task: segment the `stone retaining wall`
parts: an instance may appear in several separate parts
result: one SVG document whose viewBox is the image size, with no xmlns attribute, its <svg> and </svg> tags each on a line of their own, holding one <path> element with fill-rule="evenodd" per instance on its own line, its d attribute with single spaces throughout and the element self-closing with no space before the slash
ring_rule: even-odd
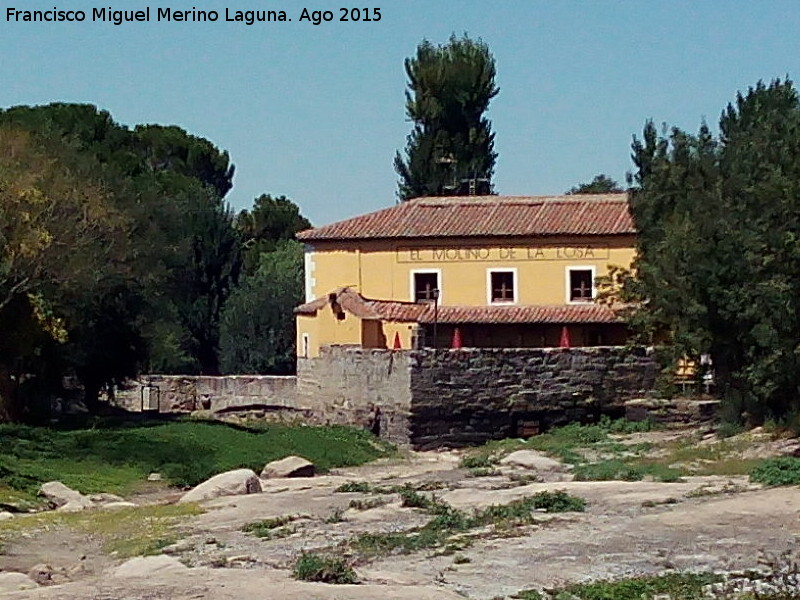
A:
<svg viewBox="0 0 800 600">
<path fill-rule="evenodd" d="M 127 382 L 125 386 L 116 389 L 111 402 L 116 406 L 130 411 L 155 410 L 164 413 L 190 413 L 196 411 L 209 411 L 213 414 L 222 414 L 235 411 L 297 409 L 296 392 L 296 376 L 273 376 L 243 375 L 218 377 L 201 376 L 144 375 L 137 379 Z"/>
<path fill-rule="evenodd" d="M 592 421 L 604 414 L 614 417 L 624 416 L 626 400 L 651 395 L 659 368 L 651 352 L 644 348 L 598 347 L 594 348 L 568 348 L 427 350 L 412 353 L 410 439 L 414 447 L 427 448 L 445 445 L 456 446 L 479 443 L 494 439 L 532 434 L 551 427 L 575 421 Z"/>
<path fill-rule="evenodd" d="M 567 422 L 595 420 L 604 414 L 614 417 L 625 415 L 625 401 L 652 396 L 659 367 L 651 352 L 643 348 L 604 347 L 590 348 L 477 349 L 397 351 L 327 346 L 318 358 L 298 360 L 298 377 L 244 376 L 208 377 L 150 375 L 142 377 L 114 395 L 114 404 L 129 410 L 141 410 L 143 401 L 161 412 L 186 413 L 202 410 L 220 416 L 230 413 L 294 414 L 313 424 L 347 424 L 367 428 L 397 444 L 425 448 L 468 445 L 506 437 L 529 435 Z"/>
<path fill-rule="evenodd" d="M 393 351 L 341 346 L 323 347 L 319 358 L 298 360 L 297 394 L 298 405 L 306 407 L 312 412 L 315 423 L 348 424 L 364 427 L 397 444 L 409 445 L 409 418 L 411 402 L 411 354 L 407 351 Z"/>
</svg>

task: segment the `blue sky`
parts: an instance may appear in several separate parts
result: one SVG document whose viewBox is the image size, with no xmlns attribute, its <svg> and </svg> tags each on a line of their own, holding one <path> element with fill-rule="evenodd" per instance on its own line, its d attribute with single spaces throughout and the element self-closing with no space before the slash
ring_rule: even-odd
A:
<svg viewBox="0 0 800 600">
<path fill-rule="evenodd" d="M 724 105 L 757 80 L 800 75 L 800 5 L 795 0 L 662 2 L 589 0 L 407 1 L 358 2 L 358 6 L 380 7 L 383 19 L 372 23 L 329 22 L 318 26 L 298 22 L 302 9 L 330 9 L 357 4 L 322 0 L 202 0 L 89 2 L 84 0 L 0 0 L 0 107 L 61 101 L 93 103 L 107 110 L 123 124 L 151 123 L 176 124 L 228 150 L 236 167 L 235 187 L 227 197 L 236 209 L 248 206 L 260 192 L 289 195 L 316 226 L 394 204 L 396 180 L 391 161 L 411 128 L 404 115 L 404 62 L 422 38 L 444 43 L 453 31 L 485 39 L 496 58 L 500 93 L 490 108 L 499 155 L 494 185 L 500 194 L 558 194 L 602 171 L 621 182 L 630 167 L 630 140 L 648 118 L 696 131 L 702 117 L 714 126 Z M 246 25 L 227 23 L 139 23 L 116 26 L 106 23 L 8 23 L 6 8 L 47 9 L 174 7 L 223 10 L 284 9 L 293 22 Z"/>
</svg>

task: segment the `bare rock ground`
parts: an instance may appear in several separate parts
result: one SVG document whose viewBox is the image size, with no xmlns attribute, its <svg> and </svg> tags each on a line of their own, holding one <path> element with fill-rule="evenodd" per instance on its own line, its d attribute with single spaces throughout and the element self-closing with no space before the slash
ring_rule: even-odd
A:
<svg viewBox="0 0 800 600">
<path fill-rule="evenodd" d="M 504 466 L 502 474 L 475 478 L 459 466 L 459 452 L 418 453 L 312 478 L 262 480 L 262 493 L 213 499 L 203 504 L 205 513 L 182 522 L 181 541 L 165 550 L 174 568 L 144 568 L 122 577 L 115 568 L 120 561 L 103 555 L 97 543 L 67 530 L 52 530 L 20 538 L 7 548 L 0 567 L 25 573 L 36 563 L 52 562 L 55 548 L 60 566 L 68 570 L 69 560 L 90 566 L 72 575 L 72 583 L 10 593 L 3 597 L 24 599 L 201 598 L 393 599 L 504 598 L 524 588 L 548 587 L 582 580 L 661 572 L 671 569 L 728 571 L 756 567 L 760 551 L 780 552 L 800 536 L 800 492 L 796 487 L 763 489 L 740 477 L 687 477 L 681 483 L 564 481 L 563 473 L 541 472 L 541 481 L 525 482 L 526 470 Z M 455 556 L 436 549 L 355 561 L 361 585 L 343 586 L 299 582 L 291 579 L 291 569 L 300 552 L 324 549 L 348 557 L 345 542 L 364 532 L 406 532 L 427 522 L 432 517 L 418 509 L 401 507 L 398 495 L 389 489 L 408 482 L 459 509 L 467 510 L 505 503 L 544 491 L 564 490 L 587 501 L 586 513 L 538 514 L 534 523 L 502 532 L 478 531 Z M 259 538 L 241 530 L 248 523 L 281 517 L 293 517 L 273 538 Z M 371 492 L 336 492 L 341 484 L 356 481 L 370 484 Z"/>
</svg>

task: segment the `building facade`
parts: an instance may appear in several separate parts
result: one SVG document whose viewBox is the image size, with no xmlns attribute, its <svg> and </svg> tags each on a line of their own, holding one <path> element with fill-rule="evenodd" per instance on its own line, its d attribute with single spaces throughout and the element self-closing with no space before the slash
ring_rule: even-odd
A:
<svg viewBox="0 0 800 600">
<path fill-rule="evenodd" d="M 302 232 L 297 237 L 306 244 L 306 303 L 296 309 L 298 357 L 314 358 L 325 345 L 350 345 L 364 348 L 461 347 L 531 347 L 620 345 L 626 341 L 627 330 L 610 307 L 596 303 L 596 277 L 607 274 L 611 265 L 629 267 L 634 257 L 635 233 L 625 194 L 542 197 L 456 197 L 415 199 L 383 210 Z"/>
</svg>

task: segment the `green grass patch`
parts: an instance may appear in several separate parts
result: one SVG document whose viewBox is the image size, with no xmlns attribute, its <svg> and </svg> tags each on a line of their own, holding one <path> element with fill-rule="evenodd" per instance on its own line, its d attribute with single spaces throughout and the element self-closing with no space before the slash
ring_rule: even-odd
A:
<svg viewBox="0 0 800 600">
<path fill-rule="evenodd" d="M 613 459 L 578 465 L 572 470 L 576 481 L 608 481 L 612 480 L 631 481 L 640 481 L 646 477 L 650 477 L 655 481 L 670 483 L 680 481 L 684 472 L 679 469 L 672 468 L 660 462 L 647 462 L 627 461 L 620 459 Z"/>
<path fill-rule="evenodd" d="M 375 498 L 359 499 L 354 499 L 349 502 L 348 508 L 362 511 L 377 508 L 388 503 L 387 499 L 380 497 Z"/>
<path fill-rule="evenodd" d="M 252 522 L 246 524 L 242 527 L 242 531 L 252 534 L 257 537 L 271 539 L 275 536 L 276 531 L 292 522 L 296 520 L 297 516 L 288 515 L 279 517 Z"/>
<path fill-rule="evenodd" d="M 549 512 L 584 511 L 585 501 L 561 491 L 556 492 L 541 492 L 531 497 L 521 499 L 502 505 L 493 505 L 469 514 L 436 499 L 426 499 L 428 503 L 420 502 L 416 497 L 413 503 L 417 508 L 423 508 L 435 516 L 423 526 L 406 532 L 378 533 L 364 533 L 349 541 L 350 549 L 363 558 L 369 558 L 394 554 L 407 554 L 436 547 L 458 546 L 451 544 L 452 536 L 480 527 L 493 526 L 498 530 L 534 523 L 534 510 L 543 509 Z"/>
<path fill-rule="evenodd" d="M 741 424 L 736 422 L 724 421 L 717 425 L 715 433 L 721 439 L 729 438 L 744 432 L 746 428 Z"/>
<path fill-rule="evenodd" d="M 369 483 L 361 481 L 363 482 L 347 482 L 339 486 L 335 490 L 335 492 L 342 493 L 369 493 L 372 489 Z"/>
<path fill-rule="evenodd" d="M 634 422 L 623 419 L 615 420 L 604 417 L 597 423 L 590 425 L 573 423 L 530 438 L 526 440 L 512 439 L 490 442 L 473 451 L 462 460 L 461 466 L 472 467 L 474 472 L 486 465 L 493 465 L 501 456 L 520 449 L 533 449 L 545 453 L 573 466 L 574 479 L 588 481 L 613 480 L 639 481 L 648 476 L 657 481 L 668 482 L 679 481 L 686 471 L 668 467 L 675 459 L 671 456 L 668 460 L 645 460 L 641 457 L 653 447 L 651 443 L 625 444 L 610 436 L 615 435 L 626 435 L 654 430 L 656 425 L 649 421 Z"/>
<path fill-rule="evenodd" d="M 434 501 L 426 496 L 418 492 L 410 485 L 406 485 L 399 490 L 401 501 L 401 506 L 404 507 L 429 509 L 433 506 Z"/>
<path fill-rule="evenodd" d="M 664 459 L 673 462 L 689 463 L 698 462 L 717 462 L 727 458 L 731 455 L 746 450 L 751 447 L 752 442 L 745 438 L 738 438 L 736 439 L 725 439 L 715 443 L 700 444 L 695 440 L 684 440 L 673 446 L 669 455 Z"/>
<path fill-rule="evenodd" d="M 555 492 L 543 491 L 536 494 L 532 497 L 534 508 L 548 512 L 585 512 L 586 504 L 585 499 L 571 495 L 561 489 Z"/>
<path fill-rule="evenodd" d="M 634 481 L 641 481 L 644 477 L 644 469 L 627 463 L 620 460 L 607 460 L 595 463 L 582 464 L 575 467 L 573 473 L 575 481 L 604 481 L 611 480 Z"/>
<path fill-rule="evenodd" d="M 322 472 L 337 466 L 354 466 L 391 453 L 392 448 L 365 431 L 344 427 L 313 427 L 273 425 L 250 429 L 214 422 L 187 420 L 168 423 L 160 422 L 119 423 L 98 421 L 94 427 L 68 430 L 46 427 L 31 427 L 15 425 L 0 425 L 0 503 L 35 502 L 37 489 L 44 481 L 59 480 L 83 493 L 110 492 L 125 495 L 135 490 L 150 472 L 159 471 L 168 483 L 181 486 L 192 486 L 220 472 L 243 467 L 260 470 L 266 462 L 294 454 L 306 457 Z"/>
<path fill-rule="evenodd" d="M 440 481 L 426 481 L 415 483 L 406 483 L 402 485 L 386 486 L 372 485 L 367 482 L 361 481 L 357 482 L 351 481 L 338 486 L 334 491 L 340 493 L 390 494 L 397 493 L 402 494 L 404 490 L 423 491 L 430 491 L 448 488 L 446 484 Z"/>
<path fill-rule="evenodd" d="M 11 542 L 21 535 L 39 531 L 49 531 L 59 528 L 69 528 L 101 539 L 104 550 L 121 558 L 145 555 L 158 554 L 165 547 L 174 543 L 180 539 L 177 527 L 184 518 L 201 514 L 203 512 L 196 504 L 177 504 L 106 510 L 96 510 L 74 513 L 46 512 L 28 516 L 22 516 L 11 520 L 0 522 L 0 539 L 4 543 Z"/>
<path fill-rule="evenodd" d="M 765 460 L 751 471 L 750 476 L 751 481 L 770 486 L 777 486 L 800 485 L 800 458 L 790 457 L 779 457 Z"/>
<path fill-rule="evenodd" d="M 571 424 L 529 439 L 528 446 L 557 457 L 565 462 L 574 464 L 583 462 L 583 457 L 576 450 L 592 446 L 600 442 L 609 442 L 608 429 L 598 425 L 589 425 Z"/>
<path fill-rule="evenodd" d="M 302 581 L 319 582 L 333 584 L 354 584 L 358 582 L 355 572 L 343 559 L 303 552 L 296 562 L 293 571 L 294 578 Z"/>
<path fill-rule="evenodd" d="M 692 469 L 692 475 L 712 475 L 727 476 L 748 475 L 757 467 L 763 463 L 765 459 L 760 459 L 754 458 L 746 459 L 735 457 L 727 457 Z"/>
<path fill-rule="evenodd" d="M 613 420 L 609 417 L 604 415 L 600 419 L 598 425 L 607 432 L 613 434 L 627 434 L 649 432 L 659 428 L 658 424 L 649 419 L 638 421 L 634 421 L 623 418 Z"/>
<path fill-rule="evenodd" d="M 324 519 L 324 522 L 328 524 L 332 524 L 346 522 L 347 520 L 344 515 L 344 510 L 340 508 L 337 508 L 332 511 L 330 515 Z"/>
<path fill-rule="evenodd" d="M 708 597 L 704 592 L 704 587 L 720 581 L 721 577 L 713 574 L 671 573 L 657 576 L 647 576 L 637 577 L 615 581 L 599 581 L 591 583 L 570 585 L 560 590 L 582 600 L 649 600 L 659 596 L 667 596 L 675 600 L 699 600 Z"/>
<path fill-rule="evenodd" d="M 491 469 L 497 462 L 491 455 L 485 454 L 475 454 L 464 456 L 461 460 L 459 466 L 466 469 Z"/>
<path fill-rule="evenodd" d="M 494 477 L 501 476 L 502 472 L 496 469 L 488 468 L 478 468 L 476 469 L 470 469 L 468 473 L 468 477 L 478 478 L 483 477 Z"/>
<path fill-rule="evenodd" d="M 518 600 L 545 600 L 545 598 L 539 591 L 535 590 L 523 590 L 509 597 L 513 599 Z"/>
</svg>

